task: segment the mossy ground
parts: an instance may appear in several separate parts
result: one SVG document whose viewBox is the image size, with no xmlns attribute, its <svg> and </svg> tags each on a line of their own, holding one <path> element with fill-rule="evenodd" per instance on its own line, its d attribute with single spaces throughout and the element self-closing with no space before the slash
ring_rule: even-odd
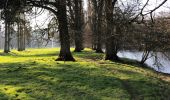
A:
<svg viewBox="0 0 170 100">
<path fill-rule="evenodd" d="M 97 54 L 89 49 L 84 50 L 82 53 L 73 53 L 73 54 L 77 62 L 56 62 L 55 60 L 59 52 L 58 47 L 53 49 L 29 49 L 23 52 L 13 51 L 9 54 L 0 53 L 0 100 L 9 100 L 13 99 L 22 100 L 170 100 L 170 87 L 169 76 L 165 76 L 163 75 L 159 76 L 153 71 L 149 69 L 144 69 L 140 67 L 108 61 L 103 61 L 103 54 Z"/>
</svg>

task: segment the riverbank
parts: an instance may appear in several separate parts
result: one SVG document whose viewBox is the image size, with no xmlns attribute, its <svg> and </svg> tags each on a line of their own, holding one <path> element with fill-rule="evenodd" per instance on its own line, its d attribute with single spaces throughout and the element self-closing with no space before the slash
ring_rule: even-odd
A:
<svg viewBox="0 0 170 100">
<path fill-rule="evenodd" d="M 134 66 L 141 67 L 143 69 L 149 70 L 156 74 L 157 74 L 157 76 L 163 80 L 168 81 L 170 82 L 170 74 L 168 73 L 159 72 L 155 70 L 155 69 L 150 66 L 146 64 L 141 65 L 139 61 L 131 59 L 125 58 L 120 58 L 120 59 L 119 63 L 126 64 Z"/>
<path fill-rule="evenodd" d="M 107 61 L 103 61 L 103 54 L 99 54 L 95 53 L 89 49 L 87 49 L 80 53 L 73 53 L 73 54 L 77 62 L 58 62 L 54 61 L 58 55 L 59 49 L 55 48 L 53 49 L 29 49 L 23 52 L 13 51 L 9 54 L 0 53 L 0 99 L 12 99 L 31 100 L 29 99 L 38 100 L 53 100 L 57 99 L 64 100 L 78 100 L 82 99 L 87 100 L 98 100 L 102 99 L 107 100 L 143 100 L 170 100 L 170 77 L 166 75 L 156 73 L 156 72 L 150 69 L 140 67 L 137 65 L 132 65 L 129 63 L 123 63 Z"/>
</svg>

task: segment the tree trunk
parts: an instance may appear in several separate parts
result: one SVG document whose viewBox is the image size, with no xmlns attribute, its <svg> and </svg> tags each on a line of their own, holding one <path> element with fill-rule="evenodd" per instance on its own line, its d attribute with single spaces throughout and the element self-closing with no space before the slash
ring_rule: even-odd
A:
<svg viewBox="0 0 170 100">
<path fill-rule="evenodd" d="M 79 12 L 80 10 L 80 18 L 81 32 L 81 42 L 82 40 L 81 46 L 81 50 L 85 50 L 83 49 L 85 48 L 83 44 L 84 44 L 84 34 L 85 22 L 84 9 L 83 4 L 83 0 L 79 0 L 80 8 Z"/>
<path fill-rule="evenodd" d="M 18 42 L 17 41 L 18 47 L 18 51 L 20 51 L 21 47 L 20 49 L 21 45 L 21 41 L 20 43 L 21 37 L 21 32 L 20 27 L 20 23 L 18 21 L 17 25 L 18 23 L 18 32 L 17 36 Z"/>
<path fill-rule="evenodd" d="M 114 46 L 116 46 L 115 41 L 115 26 L 113 22 L 113 9 L 112 0 L 105 0 L 105 2 L 106 6 L 105 4 L 106 16 L 107 25 L 106 36 L 106 51 L 105 60 L 111 60 L 113 61 L 118 60 L 117 51 L 116 49 L 118 49 Z"/>
<path fill-rule="evenodd" d="M 83 46 L 82 42 L 83 44 L 82 40 L 83 42 L 82 32 L 81 27 L 82 29 L 81 20 L 81 2 L 82 4 L 81 0 L 80 1 L 78 0 L 74 0 L 75 6 L 75 52 L 81 52 L 81 51 L 83 47 Z"/>
<path fill-rule="evenodd" d="M 5 42 L 4 49 L 4 53 L 9 53 L 10 51 L 10 23 L 5 20 Z"/>
<path fill-rule="evenodd" d="M 18 25 L 18 51 L 24 51 L 25 49 L 25 36 L 24 27 L 23 23 L 19 22 Z"/>
<path fill-rule="evenodd" d="M 92 32 L 93 30 L 92 37 L 92 49 L 95 50 L 97 49 L 97 10 L 98 12 L 97 4 L 97 0 L 93 0 L 91 1 L 93 5 L 93 9 L 91 13 L 92 13 Z"/>
<path fill-rule="evenodd" d="M 59 0 L 58 3 L 58 14 L 56 14 L 58 19 L 59 25 L 60 38 L 61 46 L 60 53 L 58 59 L 55 60 L 57 61 L 75 61 L 75 60 L 72 55 L 70 51 L 70 40 L 68 30 L 67 14 L 65 13 L 67 13 L 66 10 L 66 0 Z"/>
<path fill-rule="evenodd" d="M 147 60 L 150 53 L 150 51 L 148 50 L 144 50 L 141 61 L 140 62 L 141 65 L 143 65 L 146 61 Z"/>
<path fill-rule="evenodd" d="M 98 19 L 97 23 L 98 21 L 97 26 L 97 44 L 96 53 L 103 53 L 102 48 L 102 35 L 101 37 L 102 33 L 102 20 L 103 6 L 103 0 L 100 0 L 99 3 L 98 8 L 99 6 L 98 11 Z"/>
</svg>

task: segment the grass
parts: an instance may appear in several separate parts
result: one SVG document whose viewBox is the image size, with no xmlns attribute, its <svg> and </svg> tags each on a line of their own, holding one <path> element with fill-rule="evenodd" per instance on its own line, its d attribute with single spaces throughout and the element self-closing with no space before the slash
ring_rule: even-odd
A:
<svg viewBox="0 0 170 100">
<path fill-rule="evenodd" d="M 82 53 L 73 53 L 77 61 L 75 62 L 56 62 L 55 60 L 60 49 L 56 48 L 54 49 L 29 49 L 23 52 L 13 51 L 9 54 L 0 53 L 0 100 L 170 100 L 170 85 L 169 76 L 162 75 L 158 75 L 153 71 L 149 69 L 144 69 L 140 67 L 132 65 L 117 63 L 118 62 L 103 61 L 103 54 L 97 54 L 89 49 L 84 50 Z"/>
</svg>

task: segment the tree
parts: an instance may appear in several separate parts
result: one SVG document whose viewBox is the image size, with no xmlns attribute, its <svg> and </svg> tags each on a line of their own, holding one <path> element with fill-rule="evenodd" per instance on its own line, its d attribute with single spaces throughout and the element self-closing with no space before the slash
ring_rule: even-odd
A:
<svg viewBox="0 0 170 100">
<path fill-rule="evenodd" d="M 103 53 L 102 48 L 103 42 L 102 44 L 103 40 L 102 35 L 104 34 L 101 34 L 105 32 L 103 30 L 103 26 L 104 20 L 103 22 L 104 15 L 103 17 L 104 11 L 104 0 L 90 0 L 89 3 L 89 11 L 88 11 L 90 19 L 89 17 L 89 23 L 91 26 L 92 32 L 93 30 L 92 38 L 93 40 L 92 45 L 92 49 L 96 51 L 96 53 Z"/>
<path fill-rule="evenodd" d="M 60 41 L 61 47 L 59 57 L 55 60 L 59 61 L 57 60 L 64 61 L 75 61 L 75 60 L 72 55 L 70 49 L 70 38 L 68 30 L 68 24 L 66 5 L 66 0 L 50 1 L 37 1 L 27 0 L 27 4 L 30 6 L 39 7 L 46 9 L 52 12 L 57 18 L 57 20 L 59 24 L 58 28 L 59 28 Z"/>
<path fill-rule="evenodd" d="M 89 0 L 89 2 L 88 7 L 89 5 L 88 14 L 88 18 L 89 16 L 88 20 L 90 21 L 88 21 L 90 25 L 92 32 L 92 49 L 95 50 L 97 49 L 97 13 L 98 9 L 97 2 L 98 4 L 97 0 Z"/>
<path fill-rule="evenodd" d="M 4 51 L 5 53 L 9 53 L 10 51 L 10 44 L 11 36 L 10 38 L 11 32 L 11 30 L 12 26 L 11 26 L 13 22 L 13 17 L 15 17 L 15 12 L 13 12 L 12 7 L 13 6 L 8 6 L 8 8 L 5 8 L 4 11 L 4 17 L 3 15 L 5 22 L 5 40 Z"/>
<path fill-rule="evenodd" d="M 82 17 L 81 19 L 82 15 L 82 8 L 83 10 L 82 5 L 82 0 L 74 0 L 75 8 L 74 6 L 75 12 L 75 22 L 74 20 L 75 26 L 75 36 L 74 34 L 75 38 L 75 50 L 73 51 L 77 52 L 81 52 L 81 51 L 83 48 L 83 44 L 82 29 Z"/>
<path fill-rule="evenodd" d="M 26 46 L 25 47 L 26 43 L 26 21 L 24 11 L 23 13 L 19 13 L 18 18 L 19 16 L 19 19 L 17 23 L 18 29 L 18 36 L 17 34 L 18 40 L 18 51 L 24 51 Z M 23 18 L 24 19 L 21 18 L 22 16 Z"/>
<path fill-rule="evenodd" d="M 67 16 L 66 11 L 67 13 L 66 8 L 66 0 L 60 0 L 56 3 L 58 3 L 58 14 L 57 16 L 59 24 L 60 39 L 61 43 L 61 48 L 60 52 L 59 57 L 57 60 L 72 61 L 74 61 L 74 59 L 70 51 L 70 44 L 68 28 Z"/>
<path fill-rule="evenodd" d="M 104 0 L 99 0 L 98 3 L 99 1 L 98 6 L 98 11 L 97 15 L 98 19 L 97 24 L 97 45 L 96 52 L 99 53 L 103 53 L 102 48 L 102 31 L 103 33 L 102 28 L 102 22 L 103 12 Z"/>
<path fill-rule="evenodd" d="M 10 51 L 10 21 L 9 23 L 6 19 L 5 22 L 5 40 L 4 51 L 5 53 L 9 53 Z"/>
<path fill-rule="evenodd" d="M 116 4 L 117 0 L 113 0 L 115 1 L 113 3 L 112 0 L 105 0 L 105 4 L 106 18 L 107 23 L 106 34 L 106 40 L 107 40 L 105 45 L 106 45 L 105 60 L 111 60 L 115 61 L 113 60 L 118 60 L 117 52 L 116 47 L 115 34 L 116 36 L 115 31 L 115 26 L 114 22 L 115 20 L 113 19 L 113 15 L 114 5 Z"/>
</svg>

